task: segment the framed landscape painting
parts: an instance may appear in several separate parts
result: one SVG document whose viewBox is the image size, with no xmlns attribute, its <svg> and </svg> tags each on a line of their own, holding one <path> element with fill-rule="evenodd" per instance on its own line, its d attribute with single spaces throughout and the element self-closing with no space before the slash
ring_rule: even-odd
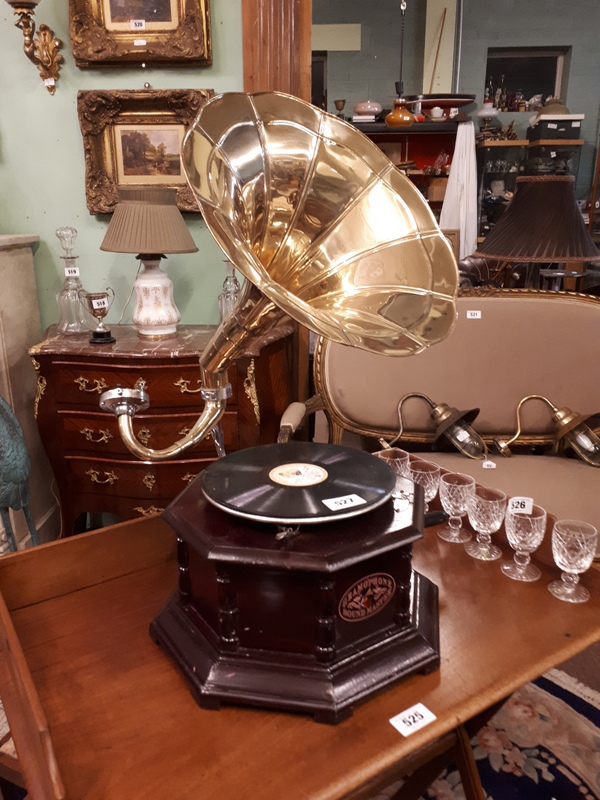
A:
<svg viewBox="0 0 600 800">
<path fill-rule="evenodd" d="M 112 213 L 117 202 L 117 186 L 122 185 L 167 185 L 177 189 L 177 204 L 181 211 L 199 212 L 198 206 L 187 184 L 181 165 L 180 154 L 185 133 L 194 121 L 201 107 L 213 94 L 212 90 L 148 90 L 134 91 L 79 91 L 78 96 L 78 116 L 83 137 L 85 158 L 86 203 L 91 214 Z"/>
<path fill-rule="evenodd" d="M 69 0 L 69 27 L 71 44 L 76 65 L 83 68 L 146 63 L 163 66 L 193 64 L 208 66 L 212 65 L 212 52 L 210 28 L 209 0 Z"/>
</svg>

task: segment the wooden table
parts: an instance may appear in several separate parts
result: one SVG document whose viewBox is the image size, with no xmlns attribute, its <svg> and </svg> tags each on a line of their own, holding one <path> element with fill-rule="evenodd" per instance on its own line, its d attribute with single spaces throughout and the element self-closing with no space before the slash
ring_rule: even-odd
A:
<svg viewBox="0 0 600 800">
<path fill-rule="evenodd" d="M 542 563 L 542 580 L 528 585 L 512 581 L 500 573 L 500 562 L 481 563 L 467 556 L 462 547 L 441 541 L 432 527 L 415 545 L 413 566 L 440 586 L 441 669 L 426 676 L 414 675 L 356 708 L 352 717 L 336 726 L 320 725 L 301 715 L 233 707 L 212 711 L 197 708 L 179 672 L 148 636 L 148 626 L 176 584 L 175 535 L 159 517 L 122 524 L 14 554 L 0 560 L 0 586 L 6 607 L 0 601 L 0 690 L 32 800 L 60 796 L 61 781 L 69 800 L 222 800 L 251 797 L 255 800 L 331 800 L 369 798 L 377 789 L 404 774 L 412 756 L 549 669 L 597 640 L 600 635 L 600 574 L 593 568 L 581 580 L 593 591 L 590 603 L 573 605 L 554 600 L 545 587 L 557 570 Z M 434 722 L 405 739 L 388 720 L 420 701 L 438 717 Z M 545 541 L 535 560 L 552 563 Z"/>
</svg>

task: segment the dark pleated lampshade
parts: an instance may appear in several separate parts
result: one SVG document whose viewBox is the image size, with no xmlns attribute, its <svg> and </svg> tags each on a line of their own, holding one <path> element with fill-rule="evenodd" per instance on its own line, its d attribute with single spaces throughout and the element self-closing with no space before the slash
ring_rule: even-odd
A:
<svg viewBox="0 0 600 800">
<path fill-rule="evenodd" d="M 555 263 L 600 260 L 600 254 L 587 229 L 575 198 L 575 176 L 538 175 L 518 177 L 514 196 L 492 231 L 478 247 L 474 254 L 485 258 L 513 262 L 536 262 Z"/>
<path fill-rule="evenodd" d="M 198 250 L 176 204 L 176 189 L 168 187 L 118 187 L 118 202 L 110 222 L 100 249 L 104 251 L 143 254 L 172 254 L 194 252 Z"/>
</svg>

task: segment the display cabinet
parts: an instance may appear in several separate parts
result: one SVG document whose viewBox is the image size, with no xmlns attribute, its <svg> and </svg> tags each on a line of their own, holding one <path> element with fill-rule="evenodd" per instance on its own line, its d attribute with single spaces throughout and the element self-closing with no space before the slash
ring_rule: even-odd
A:
<svg viewBox="0 0 600 800">
<path fill-rule="evenodd" d="M 518 176 L 524 174 L 528 144 L 527 140 L 482 140 L 477 147 L 478 187 L 478 235 L 484 239 L 499 219 L 513 196 Z"/>
<path fill-rule="evenodd" d="M 88 342 L 89 334 L 59 337 L 53 325 L 42 342 L 29 350 L 37 375 L 37 393 L 34 410 L 40 433 L 54 473 L 60 501 L 63 537 L 83 529 L 86 514 L 111 513 L 124 520 L 160 512 L 217 456 L 211 435 L 175 459 L 158 462 L 141 461 L 129 452 L 119 436 L 117 418 L 99 408 L 99 396 L 105 390 L 117 387 L 146 389 L 150 397 L 150 408 L 134 416 L 134 433 L 143 444 L 156 449 L 167 447 L 188 432 L 202 409 L 199 358 L 215 330 L 212 326 L 180 326 L 176 337 L 160 340 L 142 340 L 133 326 L 112 325 L 115 344 L 96 346 Z M 222 421 L 226 452 L 276 440 L 280 416 L 293 398 L 290 335 L 266 346 L 257 357 L 241 357 L 228 373 L 233 391 Z"/>
<path fill-rule="evenodd" d="M 407 128 L 390 128 L 384 123 L 354 123 L 355 126 L 376 144 L 389 157 L 391 161 L 402 169 L 426 198 L 435 215 L 439 217 L 445 193 L 445 181 L 448 172 L 434 169 L 437 159 L 448 161 L 446 166 L 450 165 L 454 151 L 458 122 L 442 118 L 439 122 L 435 121 L 418 122 Z"/>
<path fill-rule="evenodd" d="M 584 139 L 548 139 L 528 142 L 526 172 L 530 174 L 546 174 L 569 175 L 577 176 L 578 172 L 582 147 Z"/>
</svg>

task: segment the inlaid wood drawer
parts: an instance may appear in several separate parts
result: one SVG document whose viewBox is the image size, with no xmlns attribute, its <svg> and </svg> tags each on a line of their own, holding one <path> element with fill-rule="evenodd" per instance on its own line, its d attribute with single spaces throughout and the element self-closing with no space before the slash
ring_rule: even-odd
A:
<svg viewBox="0 0 600 800">
<path fill-rule="evenodd" d="M 181 365 L 176 362 L 168 365 L 121 366 L 112 364 L 108 367 L 64 362 L 57 362 L 55 366 L 57 383 L 56 390 L 56 399 L 59 404 L 78 406 L 82 405 L 95 410 L 98 408 L 98 398 L 103 392 L 118 387 L 145 390 L 149 394 L 152 408 L 190 407 L 196 409 L 202 409 L 200 370 L 198 364 Z M 232 397 L 229 401 L 229 405 L 235 405 L 235 374 L 228 378 L 232 384 Z"/>
<path fill-rule="evenodd" d="M 37 375 L 37 393 L 34 411 L 42 440 L 53 470 L 60 500 L 64 537 L 83 529 L 86 515 L 110 513 L 125 520 L 165 508 L 197 474 L 216 458 L 216 449 L 211 435 L 187 450 L 179 461 L 140 461 L 122 442 L 116 417 L 99 409 L 100 394 L 118 386 L 144 389 L 150 396 L 150 407 L 133 418 L 133 429 L 142 445 L 159 451 L 176 443 L 197 420 L 205 405 L 200 393 L 200 358 L 215 329 L 207 326 L 180 326 L 177 335 L 169 340 L 149 341 L 141 339 L 133 326 L 110 325 L 116 343 L 97 347 L 89 343 L 89 335 L 59 336 L 52 327 L 44 341 L 29 350 Z M 268 344 L 257 357 L 241 357 L 227 373 L 233 391 L 221 423 L 226 453 L 276 440 L 280 416 L 293 398 L 291 341 L 289 337 Z"/>
<path fill-rule="evenodd" d="M 104 497 L 114 496 L 164 501 L 174 499 L 213 459 L 174 461 L 159 463 L 152 463 L 111 459 L 95 459 L 68 455 L 67 460 L 69 467 L 73 492 L 92 492 Z"/>
<path fill-rule="evenodd" d="M 117 418 L 105 413 L 85 413 L 61 410 L 58 414 L 61 437 L 67 450 L 73 453 L 88 453 L 95 457 L 105 457 L 111 454 L 131 458 L 131 454 L 119 435 Z M 134 417 L 133 426 L 137 438 L 143 445 L 156 449 L 164 448 L 186 435 L 197 419 L 197 414 L 181 414 L 175 413 L 169 416 L 147 415 L 141 414 Z M 228 452 L 239 449 L 239 435 L 236 412 L 227 410 L 221 421 L 225 447 Z M 208 434 L 204 439 L 187 451 L 190 456 L 204 455 L 215 458 L 216 452 L 212 436 Z"/>
</svg>

